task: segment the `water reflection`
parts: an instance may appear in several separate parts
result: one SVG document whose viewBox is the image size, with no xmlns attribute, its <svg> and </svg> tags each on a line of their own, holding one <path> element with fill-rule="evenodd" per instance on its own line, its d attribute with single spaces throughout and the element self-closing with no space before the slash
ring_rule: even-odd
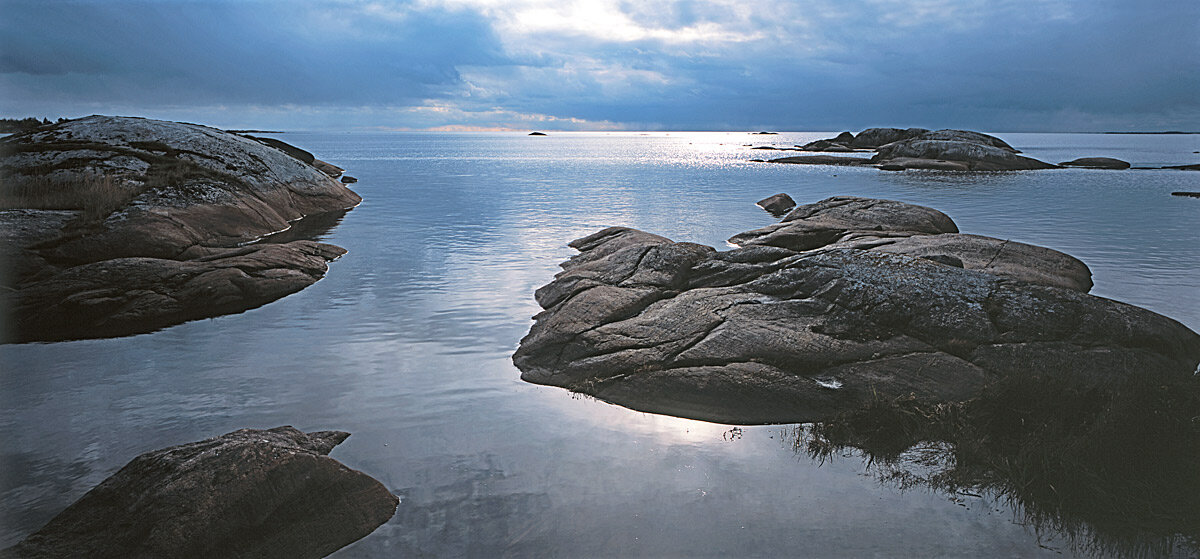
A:
<svg viewBox="0 0 1200 559">
<path fill-rule="evenodd" d="M 861 456 L 871 474 L 884 484 L 904 490 L 925 488 L 959 501 L 966 496 L 1004 503 L 1040 538 L 1064 539 L 1075 552 L 1084 555 L 1129 557 L 1192 556 L 1200 551 L 1200 388 L 1200 380 L 1165 381 L 1131 380 L 1102 387 L 1081 388 L 1055 378 L 1000 381 L 975 400 L 959 405 L 920 405 L 911 400 L 886 401 L 826 423 L 797 426 L 784 433 L 793 450 L 821 463 L 846 456 Z"/>
</svg>

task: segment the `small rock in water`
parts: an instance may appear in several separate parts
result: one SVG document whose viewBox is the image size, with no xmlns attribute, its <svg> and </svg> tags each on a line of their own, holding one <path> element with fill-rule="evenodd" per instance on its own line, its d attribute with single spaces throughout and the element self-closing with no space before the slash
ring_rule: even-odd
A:
<svg viewBox="0 0 1200 559">
<path fill-rule="evenodd" d="M 796 206 L 795 202 L 790 196 L 785 193 L 780 193 L 759 201 L 755 204 L 777 217 L 782 216 Z"/>
</svg>

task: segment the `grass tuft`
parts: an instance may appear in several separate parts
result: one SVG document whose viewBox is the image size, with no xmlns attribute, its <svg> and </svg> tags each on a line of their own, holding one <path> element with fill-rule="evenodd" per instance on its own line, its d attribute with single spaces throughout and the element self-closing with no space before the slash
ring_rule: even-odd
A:
<svg viewBox="0 0 1200 559">
<path fill-rule="evenodd" d="M 828 422 L 797 428 L 791 436 L 794 449 L 821 461 L 844 454 L 849 447 L 860 449 L 879 478 L 902 488 L 926 486 L 949 495 L 988 493 L 1011 503 L 1034 529 L 1066 535 L 1080 551 L 1130 556 L 1153 555 L 1176 548 L 1190 548 L 1195 553 L 1200 536 L 1200 378 L 1138 378 L 1087 382 L 1063 376 L 1024 375 L 1003 379 L 989 386 L 978 398 L 960 404 L 928 406 L 910 398 L 874 402 L 866 408 Z"/>
<path fill-rule="evenodd" d="M 102 219 L 127 204 L 140 193 L 140 189 L 124 185 L 109 175 L 96 173 L 73 174 L 23 175 L 5 176 L 0 184 L 0 209 L 76 210 L 81 212 L 81 218 L 86 221 Z"/>
</svg>

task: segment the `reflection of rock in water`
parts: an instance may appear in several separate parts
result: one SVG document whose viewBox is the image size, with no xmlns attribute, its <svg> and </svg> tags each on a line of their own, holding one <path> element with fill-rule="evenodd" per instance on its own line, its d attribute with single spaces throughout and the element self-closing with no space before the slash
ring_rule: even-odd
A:
<svg viewBox="0 0 1200 559">
<path fill-rule="evenodd" d="M 322 240 L 335 227 L 340 223 L 349 210 L 337 210 L 307 216 L 290 224 L 288 229 L 265 237 L 258 242 L 284 244 L 297 240 Z"/>
<path fill-rule="evenodd" d="M 787 438 L 797 452 L 824 461 L 856 448 L 863 451 L 870 468 L 880 480 L 903 489 L 927 487 L 953 497 L 965 494 L 984 494 L 1009 503 L 1038 534 L 1064 536 L 1078 553 L 1111 556 L 1193 556 L 1200 551 L 1200 410 L 1200 378 L 1172 382 L 1137 379 L 1082 389 L 1062 379 L 1010 379 L 989 387 L 981 397 L 960 404 L 924 405 L 910 399 L 877 401 L 867 409 L 826 422 L 796 427 Z"/>
<path fill-rule="evenodd" d="M 461 461 L 449 467 L 459 474 L 451 482 L 441 485 L 425 484 L 397 490 L 401 502 L 393 519 L 378 529 L 378 537 L 363 541 L 353 549 L 346 550 L 346 557 L 479 557 L 540 556 L 547 548 L 538 525 L 539 512 L 552 507 L 545 493 L 514 492 L 509 489 L 518 487 L 508 482 L 510 475 L 492 461 L 490 456 L 467 461 Z M 386 549 L 372 548 L 380 545 Z"/>
</svg>

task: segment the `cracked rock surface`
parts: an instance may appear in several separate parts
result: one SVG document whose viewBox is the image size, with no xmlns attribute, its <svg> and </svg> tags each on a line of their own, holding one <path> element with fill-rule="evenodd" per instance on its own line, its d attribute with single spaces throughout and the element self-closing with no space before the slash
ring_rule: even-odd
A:
<svg viewBox="0 0 1200 559">
<path fill-rule="evenodd" d="M 277 140 L 259 140 L 203 126 L 130 117 L 92 116 L 44 127 L 0 140 L 0 168 L 8 209 L 0 210 L 0 260 L 0 309 L 5 315 L 0 341 L 35 341 L 114 336 L 151 331 L 177 322 L 247 310 L 303 288 L 323 276 L 328 262 L 346 252 L 340 248 L 307 241 L 251 248 L 245 245 L 287 228 L 304 216 L 348 210 L 362 199 L 316 165 L 309 154 Z"/>
<path fill-rule="evenodd" d="M 938 211 L 901 202 L 837 196 L 797 208 L 779 224 L 732 238 L 740 248 L 724 252 L 627 228 L 612 227 L 570 243 L 581 253 L 562 265 L 564 270 L 534 295 L 543 310 L 513 357 L 525 381 L 568 388 L 635 409 L 705 420 L 742 424 L 818 421 L 876 400 L 911 395 L 926 403 L 971 399 L 989 381 L 1006 375 L 1042 373 L 1071 376 L 1088 385 L 1130 375 L 1192 375 L 1200 358 L 1200 336 L 1177 322 L 1141 308 L 1085 294 L 1092 284 L 1086 266 L 1069 256 L 1045 248 L 959 233 L 952 220 Z"/>
<path fill-rule="evenodd" d="M 321 558 L 365 536 L 392 517 L 399 500 L 381 483 L 326 456 L 350 434 L 333 430 L 308 433 L 286 426 L 266 430 L 244 429 L 201 441 L 141 454 L 19 544 L 0 552 L 4 559 L 26 559 L 72 557 L 113 558 L 210 557 Z"/>
</svg>

